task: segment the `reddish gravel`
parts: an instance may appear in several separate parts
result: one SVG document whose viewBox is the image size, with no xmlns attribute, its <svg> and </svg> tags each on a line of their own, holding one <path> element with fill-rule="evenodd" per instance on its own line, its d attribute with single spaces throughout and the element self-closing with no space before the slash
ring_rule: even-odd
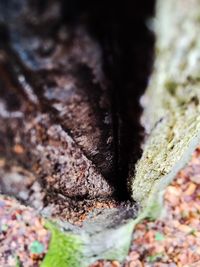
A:
<svg viewBox="0 0 200 267">
<path fill-rule="evenodd" d="M 44 221 L 39 217 L 37 213 L 30 208 L 21 205 L 14 199 L 5 196 L 1 196 L 0 199 L 0 266 L 5 267 L 38 267 L 46 252 L 50 238 L 50 234 L 44 227 Z"/>
<path fill-rule="evenodd" d="M 174 267 L 196 267 L 200 266 L 200 147 L 194 153 L 190 162 L 176 177 L 174 181 L 167 188 L 164 196 L 165 204 L 161 218 L 153 222 L 147 220 L 137 225 L 133 237 L 131 249 L 123 266 L 117 261 L 107 262 L 109 261 L 98 261 L 90 267 Z M 44 227 L 44 222 L 33 209 L 20 205 L 16 200 L 1 195 L 0 200 L 0 266 L 7 267 L 14 267 L 18 266 L 27 267 L 38 267 L 47 250 L 50 234 Z"/>
<path fill-rule="evenodd" d="M 179 172 L 172 184 L 167 187 L 164 198 L 165 200 L 164 211 L 160 219 L 156 220 L 155 222 L 147 221 L 138 224 L 134 232 L 132 246 L 129 254 L 124 265 L 120 265 L 117 261 L 109 262 L 102 261 L 94 264 L 90 267 L 118 267 L 122 266 L 129 267 L 200 267 L 200 146 L 193 154 L 191 161 L 183 170 Z"/>
</svg>

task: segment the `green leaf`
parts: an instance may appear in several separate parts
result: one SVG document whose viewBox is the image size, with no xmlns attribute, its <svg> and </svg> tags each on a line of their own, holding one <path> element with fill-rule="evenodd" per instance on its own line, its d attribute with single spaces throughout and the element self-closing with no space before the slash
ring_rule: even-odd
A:
<svg viewBox="0 0 200 267">
<path fill-rule="evenodd" d="M 9 228 L 7 224 L 3 224 L 1 227 L 1 232 L 6 232 L 8 229 Z"/>
<path fill-rule="evenodd" d="M 147 259 L 148 262 L 151 263 L 152 263 L 162 258 L 163 257 L 163 253 L 156 253 L 156 254 L 148 256 Z"/>
<path fill-rule="evenodd" d="M 34 241 L 30 244 L 30 245 L 29 249 L 31 253 L 36 254 L 40 254 L 44 252 L 44 245 L 38 241 L 36 240 Z"/>
<path fill-rule="evenodd" d="M 191 235 L 196 236 L 197 229 L 196 231 L 196 229 L 193 229 L 187 234 Z"/>
<path fill-rule="evenodd" d="M 165 237 L 162 233 L 158 232 L 156 232 L 155 236 L 155 240 L 158 241 L 162 241 L 166 238 Z"/>
<path fill-rule="evenodd" d="M 21 265 L 20 261 L 19 256 L 16 256 L 15 259 L 16 263 L 16 267 L 21 267 Z"/>
</svg>

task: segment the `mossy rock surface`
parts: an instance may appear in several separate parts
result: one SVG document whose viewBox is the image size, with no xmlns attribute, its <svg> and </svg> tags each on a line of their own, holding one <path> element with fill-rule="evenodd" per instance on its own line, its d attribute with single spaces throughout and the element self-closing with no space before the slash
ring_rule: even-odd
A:
<svg viewBox="0 0 200 267">
<path fill-rule="evenodd" d="M 40 267 L 79 267 L 85 267 L 99 259 L 106 259 L 111 260 L 118 259 L 119 261 L 123 261 L 128 252 L 130 246 L 133 228 L 134 226 L 134 220 L 129 218 L 128 213 L 133 212 L 135 213 L 135 210 L 121 211 L 115 209 L 104 212 L 95 219 L 86 221 L 81 230 L 79 227 L 73 226 L 65 222 L 51 222 L 47 219 L 46 227 L 52 234 L 48 252 L 45 257 Z"/>
<path fill-rule="evenodd" d="M 70 223 L 46 221 L 46 227 L 52 233 L 48 251 L 40 267 L 85 267 L 99 259 L 117 260 L 123 261 L 128 252 L 134 227 L 138 222 L 146 217 L 157 218 L 162 207 L 162 198 L 165 187 L 170 183 L 177 173 L 186 163 L 194 150 L 200 142 L 200 38 L 200 0 L 157 0 L 156 11 L 154 22 L 155 33 L 157 38 L 155 52 L 155 62 L 148 88 L 141 101 L 144 109 L 142 121 L 146 133 L 146 137 L 143 146 L 143 153 L 135 168 L 135 175 L 131 179 L 132 198 L 136 206 L 116 209 L 102 210 L 101 214 L 85 222 L 82 228 L 70 225 Z"/>
<path fill-rule="evenodd" d="M 66 233 L 59 233 L 58 230 L 48 223 L 47 226 L 52 232 L 52 241 L 49 250 L 41 267 L 51 267 L 58 266 L 62 267 L 73 266 L 86 266 L 93 261 L 100 258 L 107 259 L 114 259 L 123 260 L 127 253 L 131 239 L 131 233 L 135 224 L 145 217 L 158 217 L 162 203 L 162 196 L 164 188 L 169 184 L 176 174 L 185 164 L 200 141 L 200 64 L 199 60 L 200 56 L 200 39 L 196 37 L 200 35 L 200 0 L 191 1 L 173 0 L 164 1 L 158 0 L 157 4 L 155 24 L 155 30 L 157 38 L 156 44 L 155 63 L 151 79 L 146 92 L 142 99 L 144 110 L 142 121 L 144 127 L 147 135 L 144 143 L 142 156 L 136 166 L 135 177 L 132 178 L 132 196 L 140 208 L 137 218 L 129 218 L 125 220 L 122 218 L 116 223 L 114 219 L 120 217 L 119 211 L 105 215 L 99 217 L 97 221 L 90 224 L 81 230 L 74 229 L 70 234 Z"/>
<path fill-rule="evenodd" d="M 192 152 L 199 143 L 200 139 L 200 68 L 199 60 L 200 56 L 200 41 L 197 37 L 200 33 L 200 23 L 198 13 L 200 9 L 200 1 L 160 1 L 157 1 L 157 13 L 155 21 L 155 29 L 157 38 L 156 47 L 154 69 L 149 85 L 145 94 L 142 99 L 144 110 L 142 121 L 147 134 L 142 157 L 137 164 L 136 169 L 136 173 L 132 185 L 132 194 L 133 198 L 142 205 L 143 209 L 155 202 L 157 198 L 157 193 L 162 191 L 171 181 L 175 175 L 184 165 L 188 160 Z"/>
</svg>

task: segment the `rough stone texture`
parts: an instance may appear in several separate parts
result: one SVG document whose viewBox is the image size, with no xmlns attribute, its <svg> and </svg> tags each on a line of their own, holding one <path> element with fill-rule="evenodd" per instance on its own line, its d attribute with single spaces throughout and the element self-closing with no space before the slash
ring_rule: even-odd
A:
<svg viewBox="0 0 200 267">
<path fill-rule="evenodd" d="M 62 21 L 62 7 L 60 1 L 52 1 L 42 7 L 38 1 L 34 3 L 30 1 L 21 0 L 17 1 L 12 0 L 7 3 L 1 2 L 0 7 L 0 107 L 0 158 L 6 158 L 6 168 L 13 164 L 33 173 L 41 184 L 50 195 L 54 192 L 61 193 L 64 197 L 93 199 L 97 197 L 105 198 L 113 194 L 112 179 L 114 172 L 115 159 L 111 106 L 107 81 L 102 71 L 101 50 L 96 41 L 91 37 L 84 27 L 75 26 L 68 29 Z"/>
<path fill-rule="evenodd" d="M 152 199 L 166 186 L 175 175 L 178 170 L 187 162 L 188 158 L 199 143 L 200 139 L 200 75 L 199 77 L 200 65 L 199 61 L 200 55 L 200 44 L 199 40 L 200 28 L 199 13 L 200 1 L 196 0 L 192 1 L 163 1 L 157 1 L 157 15 L 155 21 L 155 29 L 157 37 L 156 48 L 156 58 L 152 77 L 148 88 L 142 100 L 144 108 L 144 113 L 142 119 L 147 135 L 144 145 L 144 151 L 141 159 L 136 166 L 136 172 L 132 187 L 132 197 L 144 207 L 148 206 Z"/>
<path fill-rule="evenodd" d="M 123 210 L 117 209 L 104 212 L 91 223 L 88 220 L 82 229 L 66 224 L 65 231 L 73 231 L 75 237 L 78 232 L 82 244 L 81 251 L 87 259 L 82 262 L 82 266 L 94 259 L 103 258 L 111 259 L 116 258 L 123 259 L 130 243 L 132 229 L 137 222 L 148 214 L 143 214 L 158 198 L 158 194 L 170 181 L 187 160 L 193 150 L 200 141 L 200 111 L 199 104 L 200 98 L 199 87 L 200 83 L 198 75 L 199 69 L 199 43 L 197 37 L 199 33 L 199 16 L 196 12 L 198 11 L 199 1 L 160 1 L 157 6 L 156 30 L 157 34 L 156 62 L 150 85 L 143 99 L 144 110 L 143 122 L 147 135 L 141 160 L 137 164 L 135 178 L 132 185 L 133 197 L 142 207 L 140 216 L 134 220 L 130 219 L 138 213 L 135 207 L 127 207 Z M 90 191 L 93 180 L 86 175 L 83 180 L 79 178 L 80 170 L 84 168 L 84 173 L 92 172 L 91 178 L 100 177 L 96 183 L 100 186 L 99 181 L 105 182 L 105 192 L 110 196 L 110 189 L 103 176 L 99 176 L 98 168 L 93 171 L 92 159 L 95 161 L 96 151 L 92 155 L 85 152 L 92 147 L 96 148 L 101 132 L 92 130 L 97 127 L 96 121 L 92 119 L 90 124 L 89 118 L 93 118 L 93 114 L 87 111 L 88 103 L 94 103 L 93 99 L 87 102 L 86 94 L 74 89 L 74 78 L 73 73 L 79 73 L 80 65 L 87 61 L 75 62 L 74 68 L 68 68 L 61 63 L 67 59 L 62 56 L 62 45 L 56 50 L 52 61 L 48 58 L 40 60 L 37 54 L 30 51 L 38 51 L 37 41 L 40 45 L 40 38 L 37 34 L 38 25 L 45 27 L 53 20 L 48 21 L 48 16 L 56 15 L 54 2 L 52 2 L 54 11 L 46 14 L 43 18 L 37 20 L 37 12 L 26 18 L 30 25 L 34 25 L 36 32 L 32 37 L 31 32 L 28 39 L 20 37 L 25 33 L 18 32 L 13 22 L 17 22 L 14 13 L 10 15 L 11 43 L 15 46 L 6 50 L 4 44 L 2 50 L 2 82 L 7 75 L 17 74 L 18 79 L 13 81 L 19 98 L 28 99 L 22 106 L 25 117 L 22 122 L 18 108 L 10 110 L 8 100 L 6 105 L 2 102 L 2 125 L 7 125 L 8 116 L 10 121 L 9 132 L 7 143 L 10 144 L 9 151 L 13 149 L 17 155 L 17 161 L 21 159 L 24 164 L 34 166 L 38 175 L 54 192 L 58 190 L 63 195 L 84 197 L 88 195 L 92 197 L 97 196 L 93 193 L 98 192 L 98 188 Z M 86 130 L 83 124 L 78 132 L 70 116 L 81 122 L 80 110 L 84 110 L 86 127 L 95 140 L 92 146 L 85 133 L 86 142 L 79 136 Z M 23 148 L 27 154 L 26 146 L 17 141 L 22 140 L 29 145 L 34 157 L 30 157 L 30 161 L 23 161 Z M 43 56 L 52 52 L 52 44 L 47 42 L 42 49 Z M 73 254 L 78 248 L 72 243 L 72 250 L 68 251 L 69 255 L 74 261 Z M 50 247 L 49 256 L 54 255 L 54 262 L 58 262 L 57 254 Z M 13 138 L 14 129 L 19 129 L 26 134 L 15 135 L 18 139 Z M 80 59 L 80 53 L 72 51 L 72 59 L 68 60 Z M 78 103 L 81 96 L 81 104 L 74 113 L 73 103 Z M 5 59 L 9 55 L 15 60 L 7 65 Z M 2 143 L 3 150 L 8 159 L 12 159 Z M 71 164 L 67 170 L 65 164 L 65 158 L 71 156 L 67 159 Z M 106 135 L 105 144 L 111 142 L 110 134 Z M 24 55 L 27 60 L 24 67 L 19 62 L 24 60 Z M 58 62 L 62 68 L 62 72 L 57 72 Z M 76 192 L 75 181 L 80 185 L 78 192 Z M 73 172 L 73 177 L 67 176 L 66 171 Z M 81 67 L 81 71 L 88 73 L 88 65 L 86 69 Z M 104 124 L 108 123 L 108 117 L 104 117 Z M 30 80 L 25 79 L 31 70 Z M 80 165 L 76 166 L 77 159 L 80 159 Z M 24 1 L 19 2 L 24 3 L 25 13 L 27 7 Z M 16 66 L 8 71 L 8 66 Z M 61 179 L 64 171 L 65 179 Z M 64 181 L 68 177 L 69 184 Z M 45 81 L 50 81 L 47 87 Z M 66 85 L 63 91 L 59 89 Z M 69 154 L 64 154 L 68 148 Z M 18 100 L 14 105 L 19 106 Z M 84 86 L 84 81 L 79 87 Z M 82 154 L 77 157 L 77 152 Z M 104 190 L 100 193 L 104 196 Z M 83 185 L 86 180 L 87 186 Z M 72 129 L 70 133 L 68 126 Z M 40 170 L 43 165 L 45 169 Z M 95 76 L 98 80 L 100 76 Z M 70 261 L 65 263 L 70 265 Z M 60 169 L 60 165 L 64 167 Z"/>
<path fill-rule="evenodd" d="M 62 7 L 59 1 L 52 2 L 52 4 L 48 4 L 42 15 L 42 19 L 38 21 L 37 7 L 39 3 L 32 7 L 30 1 L 24 1 L 21 17 L 13 20 L 10 27 L 12 46 L 28 70 L 34 72 L 29 79 L 35 93 L 39 95 L 39 99 L 48 111 L 51 106 L 52 110 L 62 122 L 64 129 L 69 131 L 72 137 L 88 157 L 97 167 L 108 178 L 113 170 L 114 159 L 113 146 L 113 131 L 111 112 L 111 105 L 109 97 L 108 85 L 102 69 L 102 52 L 96 41 L 92 38 L 84 27 L 78 26 L 71 29 L 67 28 L 65 23 L 62 23 L 61 11 Z M 13 33 L 16 29 L 15 36 L 12 38 Z M 31 14 L 34 18 L 29 18 Z M 29 25 L 31 25 L 31 35 Z M 46 30 L 48 24 L 48 32 Z"/>
<path fill-rule="evenodd" d="M 98 259 L 119 259 L 121 262 L 128 253 L 131 240 L 131 235 L 134 224 L 133 218 L 137 212 L 136 207 L 126 206 L 125 208 L 117 209 L 103 210 L 94 214 L 86 221 L 84 223 L 82 228 L 70 225 L 66 222 L 59 222 L 57 225 L 57 231 L 52 224 L 47 224 L 47 228 L 52 232 L 54 232 L 54 228 L 58 234 L 60 229 L 66 233 L 60 236 L 54 233 L 48 251 L 44 260 L 44 265 L 40 266 L 45 267 L 57 266 L 64 267 L 69 266 L 76 267 L 81 266 L 86 267 Z"/>
</svg>

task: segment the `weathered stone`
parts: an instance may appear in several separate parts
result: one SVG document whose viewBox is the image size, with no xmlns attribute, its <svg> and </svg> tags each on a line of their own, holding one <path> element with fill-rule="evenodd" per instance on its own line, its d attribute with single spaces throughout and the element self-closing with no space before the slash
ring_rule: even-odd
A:
<svg viewBox="0 0 200 267">
<path fill-rule="evenodd" d="M 147 134 L 145 143 L 143 147 L 144 151 L 142 157 L 137 164 L 135 176 L 132 185 L 132 196 L 144 209 L 153 203 L 157 198 L 157 193 L 161 192 L 190 157 L 193 150 L 196 148 L 200 141 L 200 78 L 199 74 L 200 68 L 200 41 L 197 37 L 200 33 L 199 9 L 200 5 L 200 1 L 163 1 L 157 1 L 157 13 L 154 22 L 157 39 L 154 69 L 150 81 L 148 89 L 142 99 L 144 110 L 142 122 Z"/>
</svg>

